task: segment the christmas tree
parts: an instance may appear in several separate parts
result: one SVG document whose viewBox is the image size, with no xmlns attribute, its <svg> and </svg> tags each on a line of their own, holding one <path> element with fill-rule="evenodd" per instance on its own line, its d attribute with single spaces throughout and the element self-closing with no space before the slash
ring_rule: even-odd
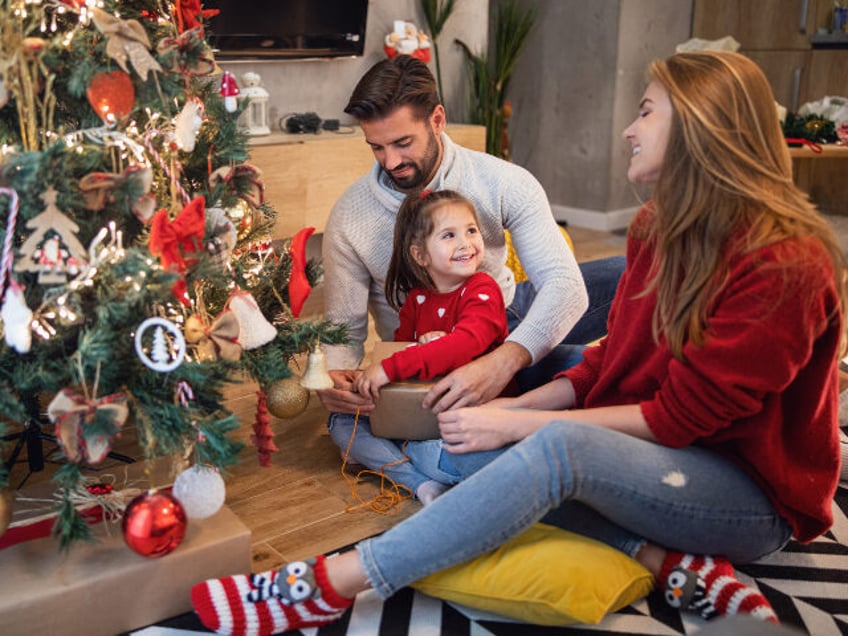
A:
<svg viewBox="0 0 848 636">
<path fill-rule="evenodd" d="M 304 258 L 309 227 L 290 240 L 272 241 L 273 203 L 264 201 L 259 172 L 249 164 L 246 135 L 238 128 L 238 115 L 246 105 L 221 94 L 222 78 L 230 89 L 233 77 L 221 73 L 203 33 L 204 11 L 197 0 L 178 0 L 173 4 L 152 0 L 0 0 L 0 142 L 0 214 L 5 216 L 1 287 L 3 340 L 0 344 L 0 436 L 35 419 L 56 434 L 66 461 L 54 478 L 59 506 L 54 531 L 63 547 L 91 535 L 78 510 L 79 496 L 96 497 L 86 485 L 82 466 L 103 460 L 126 421 L 134 422 L 145 457 L 192 456 L 195 464 L 223 469 L 235 462 L 241 446 L 229 437 L 241 423 L 222 405 L 225 385 L 251 379 L 264 389 L 293 378 L 292 360 L 322 343 L 344 343 L 344 328 L 321 321 L 303 321 L 298 316 L 310 288 L 320 281 L 320 264 Z M 264 394 L 260 390 L 255 439 L 264 462 L 272 450 Z"/>
</svg>

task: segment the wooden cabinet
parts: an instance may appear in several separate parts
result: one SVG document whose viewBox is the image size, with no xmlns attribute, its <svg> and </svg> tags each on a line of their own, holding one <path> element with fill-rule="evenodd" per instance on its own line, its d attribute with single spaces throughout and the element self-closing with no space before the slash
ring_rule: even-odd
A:
<svg viewBox="0 0 848 636">
<path fill-rule="evenodd" d="M 793 171 L 794 179 L 799 188 L 808 193 L 823 213 L 838 215 L 848 215 L 848 166 L 848 147 L 832 145 L 824 146 L 821 153 L 815 153 L 807 147 L 791 148 L 790 153 L 793 159 Z"/>
<path fill-rule="evenodd" d="M 815 48 L 810 40 L 818 31 L 831 27 L 833 0 L 695 0 L 693 7 L 693 21 L 692 36 L 712 40 L 731 35 L 741 44 L 740 52 L 750 57 L 760 66 L 771 84 L 777 101 L 792 113 L 805 103 L 819 100 L 827 96 L 848 96 L 848 48 Z M 848 165 L 848 149 L 835 148 L 823 155 L 813 155 L 803 148 L 793 152 L 793 168 L 795 181 L 825 213 L 848 214 L 848 188 L 845 176 Z"/>
<path fill-rule="evenodd" d="M 815 2 L 805 0 L 696 0 L 694 7 L 693 24 L 693 36 L 708 39 L 717 39 L 731 34 L 740 43 L 743 50 L 808 49 Z"/>
<path fill-rule="evenodd" d="M 717 39 L 731 34 L 741 45 L 740 51 L 757 62 L 771 82 L 777 101 L 793 112 L 804 103 L 817 100 L 829 95 L 848 95 L 848 49 L 813 49 L 810 39 L 819 29 L 831 27 L 833 0 L 695 0 L 693 12 L 693 37 Z"/>
<path fill-rule="evenodd" d="M 374 157 L 358 125 L 352 133 L 323 132 L 319 134 L 296 135 L 279 133 L 251 139 L 250 146 L 251 163 L 261 170 L 266 200 L 278 213 L 272 238 L 290 237 L 303 227 L 315 227 L 317 232 L 322 232 L 331 209 L 338 197 L 355 181 L 366 173 L 374 163 Z M 446 131 L 455 143 L 477 150 L 485 151 L 485 126 L 450 124 Z"/>
</svg>

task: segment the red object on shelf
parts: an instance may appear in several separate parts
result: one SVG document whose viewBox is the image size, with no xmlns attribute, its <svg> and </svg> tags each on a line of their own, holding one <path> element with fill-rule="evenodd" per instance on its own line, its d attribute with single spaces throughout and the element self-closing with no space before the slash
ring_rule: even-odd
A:
<svg viewBox="0 0 848 636">
<path fill-rule="evenodd" d="M 791 146 L 799 146 L 804 145 L 809 146 L 812 151 L 818 154 L 822 153 L 822 148 L 819 144 L 804 138 L 785 138 L 785 142 Z"/>
</svg>

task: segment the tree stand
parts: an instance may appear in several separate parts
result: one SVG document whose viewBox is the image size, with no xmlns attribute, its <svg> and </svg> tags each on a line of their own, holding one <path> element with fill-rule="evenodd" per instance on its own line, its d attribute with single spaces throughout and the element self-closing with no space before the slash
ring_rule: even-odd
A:
<svg viewBox="0 0 848 636">
<path fill-rule="evenodd" d="M 26 446 L 26 460 L 28 464 L 28 471 L 26 475 L 15 488 L 20 489 L 33 473 L 43 471 L 45 466 L 44 441 L 52 442 L 58 449 L 58 442 L 55 436 L 44 432 L 43 428 L 50 424 L 41 412 L 38 397 L 32 394 L 24 394 L 21 398 L 28 415 L 23 424 L 23 431 L 6 435 L 2 437 L 3 442 L 17 440 L 15 445 L 9 457 L 4 463 L 5 470 L 8 474 L 15 464 L 24 448 Z M 135 463 L 134 458 L 115 452 L 108 452 L 107 457 L 126 463 Z"/>
</svg>

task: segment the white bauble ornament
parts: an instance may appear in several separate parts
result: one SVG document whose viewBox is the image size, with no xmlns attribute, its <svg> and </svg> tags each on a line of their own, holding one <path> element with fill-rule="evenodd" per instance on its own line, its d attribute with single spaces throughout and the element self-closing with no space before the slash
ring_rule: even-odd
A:
<svg viewBox="0 0 848 636">
<path fill-rule="evenodd" d="M 216 513 L 224 503 L 226 495 L 225 484 L 218 470 L 214 468 L 200 465 L 194 465 L 177 476 L 173 486 L 173 495 L 182 505 L 188 518 L 201 519 L 208 517 Z"/>
</svg>

